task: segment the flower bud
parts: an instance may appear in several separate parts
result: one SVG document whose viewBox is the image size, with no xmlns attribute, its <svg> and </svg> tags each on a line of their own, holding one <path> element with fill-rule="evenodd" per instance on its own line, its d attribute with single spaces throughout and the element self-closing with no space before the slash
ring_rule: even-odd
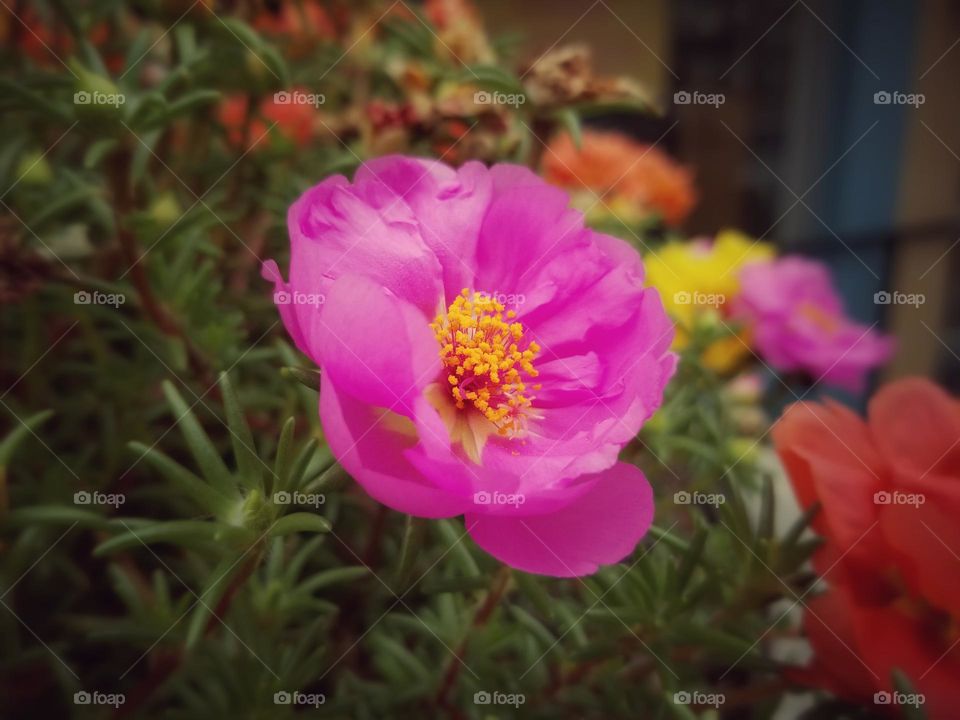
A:
<svg viewBox="0 0 960 720">
<path fill-rule="evenodd" d="M 32 151 L 25 154 L 21 159 L 17 166 L 16 175 L 18 183 L 34 186 L 43 186 L 49 184 L 53 178 L 53 172 L 51 167 L 43 155 L 38 151 Z"/>
</svg>

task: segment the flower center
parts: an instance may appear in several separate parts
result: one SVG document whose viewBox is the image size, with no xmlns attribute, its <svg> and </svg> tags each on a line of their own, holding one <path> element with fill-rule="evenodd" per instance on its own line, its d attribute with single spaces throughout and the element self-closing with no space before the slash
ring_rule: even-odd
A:
<svg viewBox="0 0 960 720">
<path fill-rule="evenodd" d="M 516 311 L 505 311 L 505 306 L 489 295 L 464 288 L 444 314 L 440 314 L 430 326 L 440 345 L 440 355 L 456 407 L 461 410 L 474 408 L 495 426 L 500 435 L 515 434 L 522 429 L 523 411 L 532 405 L 533 396 L 526 394 L 527 386 L 524 381 L 539 375 L 532 362 L 541 348 L 534 342 L 525 342 L 523 325 L 515 319 Z M 537 383 L 531 388 L 538 391 L 541 386 Z"/>
</svg>

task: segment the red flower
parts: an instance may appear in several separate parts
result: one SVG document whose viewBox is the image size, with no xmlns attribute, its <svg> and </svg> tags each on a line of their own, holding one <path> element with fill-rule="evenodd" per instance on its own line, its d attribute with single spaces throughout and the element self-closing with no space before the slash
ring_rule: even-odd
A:
<svg viewBox="0 0 960 720">
<path fill-rule="evenodd" d="M 313 136 L 316 117 L 316 105 L 298 101 L 313 95 L 303 90 L 296 90 L 290 93 L 282 93 L 285 97 L 294 99 L 287 102 L 277 102 L 277 96 L 267 97 L 261 102 L 250 123 L 249 131 L 245 131 L 245 122 L 249 100 L 246 96 L 237 95 L 226 98 L 220 105 L 218 115 L 227 132 L 227 138 L 232 145 L 240 147 L 246 144 L 246 148 L 268 146 L 270 137 L 263 137 L 265 133 L 278 133 L 297 146 L 306 146 Z"/>
<path fill-rule="evenodd" d="M 802 506 L 821 505 L 812 526 L 826 541 L 813 560 L 816 570 L 824 577 L 829 590 L 807 602 L 806 629 L 815 653 L 814 662 L 797 675 L 803 680 L 852 700 L 872 703 L 876 693 L 893 693 L 892 670 L 901 669 L 925 698 L 925 709 L 930 719 L 955 717 L 960 695 L 960 537 L 960 402 L 923 379 L 905 379 L 886 386 L 870 402 L 867 422 L 835 403 L 804 403 L 791 406 L 773 430 L 774 441 Z"/>
</svg>

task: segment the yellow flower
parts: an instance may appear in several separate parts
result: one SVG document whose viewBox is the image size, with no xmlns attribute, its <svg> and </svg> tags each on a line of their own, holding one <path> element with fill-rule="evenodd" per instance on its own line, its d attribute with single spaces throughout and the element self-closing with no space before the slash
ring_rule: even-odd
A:
<svg viewBox="0 0 960 720">
<path fill-rule="evenodd" d="M 649 253 L 645 260 L 649 283 L 660 290 L 665 307 L 678 324 L 674 348 L 680 350 L 688 344 L 690 331 L 698 322 L 722 322 L 740 289 L 739 270 L 748 263 L 773 259 L 775 252 L 770 244 L 757 241 L 741 232 L 733 230 L 725 230 L 718 233 L 714 241 L 670 242 L 655 253 Z M 740 334 L 719 340 L 710 345 L 704 353 L 703 360 L 707 366 L 719 372 L 730 371 L 747 352 L 750 342 L 749 331 L 744 330 Z"/>
</svg>

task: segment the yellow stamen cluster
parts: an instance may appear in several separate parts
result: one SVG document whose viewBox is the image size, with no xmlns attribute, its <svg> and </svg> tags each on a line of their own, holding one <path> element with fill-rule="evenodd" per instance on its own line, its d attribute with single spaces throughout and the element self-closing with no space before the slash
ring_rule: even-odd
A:
<svg viewBox="0 0 960 720">
<path fill-rule="evenodd" d="M 506 307 L 488 295 L 465 288 L 449 307 L 445 316 L 440 314 L 430 326 L 440 344 L 440 354 L 457 409 L 465 409 L 468 403 L 496 426 L 500 435 L 519 432 L 524 408 L 532 406 L 532 397 L 525 394 L 527 387 L 523 379 L 539 375 L 532 364 L 540 348 L 535 342 L 523 343 L 523 324 L 514 320 L 516 313 L 512 310 L 504 312 Z"/>
</svg>

